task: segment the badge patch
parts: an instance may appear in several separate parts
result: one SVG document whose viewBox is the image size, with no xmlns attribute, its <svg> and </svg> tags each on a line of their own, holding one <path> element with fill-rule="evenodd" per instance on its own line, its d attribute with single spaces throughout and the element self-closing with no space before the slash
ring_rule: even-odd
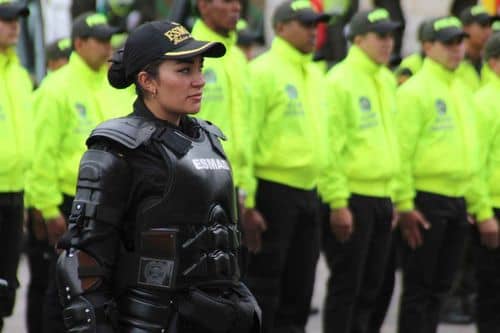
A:
<svg viewBox="0 0 500 333">
<path fill-rule="evenodd" d="M 174 261 L 168 260 L 164 260 L 148 258 L 142 258 L 141 256 L 140 263 L 139 280 L 137 281 L 141 284 L 163 287 L 170 287 L 172 282 L 171 280 L 173 276 L 174 265 Z"/>
<path fill-rule="evenodd" d="M 298 97 L 298 92 L 295 86 L 291 85 L 292 84 L 288 84 L 285 86 L 285 90 L 287 94 L 290 99 L 297 99 Z"/>
<path fill-rule="evenodd" d="M 207 83 L 213 83 L 217 82 L 217 78 L 216 73 L 211 69 L 207 69 L 209 70 L 204 71 L 203 75 L 206 82 Z"/>
<path fill-rule="evenodd" d="M 435 106 L 437 111 L 439 115 L 443 115 L 446 114 L 447 110 L 447 107 L 445 102 L 441 99 L 437 99 L 435 103 Z"/>
<path fill-rule="evenodd" d="M 370 112 L 371 110 L 371 104 L 370 100 L 366 97 L 363 96 L 359 98 L 359 104 L 361 111 L 366 112 Z"/>
<path fill-rule="evenodd" d="M 76 109 L 78 113 L 81 117 L 86 118 L 87 114 L 87 113 L 86 109 L 84 105 L 80 103 L 76 103 L 75 106 Z"/>
</svg>

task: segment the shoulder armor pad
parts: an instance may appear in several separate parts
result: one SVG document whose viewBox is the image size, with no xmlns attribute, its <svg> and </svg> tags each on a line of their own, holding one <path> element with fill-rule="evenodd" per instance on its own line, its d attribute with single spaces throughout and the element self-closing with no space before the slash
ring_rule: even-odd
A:
<svg viewBox="0 0 500 333">
<path fill-rule="evenodd" d="M 130 149 L 134 149 L 138 147 L 149 139 L 155 131 L 155 125 L 140 117 L 121 117 L 123 118 L 112 119 L 104 122 L 99 125 L 92 132 L 86 143 L 88 147 L 99 138 L 108 138 Z"/>
<path fill-rule="evenodd" d="M 209 133 L 214 135 L 220 139 L 224 140 L 228 139 L 226 137 L 220 129 L 215 125 L 209 121 L 204 120 L 200 119 L 196 119 L 197 122 L 199 123 L 200 127 Z"/>
</svg>

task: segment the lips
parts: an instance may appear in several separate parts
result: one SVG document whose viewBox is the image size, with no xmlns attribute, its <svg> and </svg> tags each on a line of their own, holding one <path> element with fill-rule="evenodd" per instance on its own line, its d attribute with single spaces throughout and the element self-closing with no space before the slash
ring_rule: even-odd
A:
<svg viewBox="0 0 500 333">
<path fill-rule="evenodd" d="M 196 93 L 198 94 L 193 94 L 188 96 L 188 99 L 201 100 L 202 96 L 202 93 Z"/>
</svg>

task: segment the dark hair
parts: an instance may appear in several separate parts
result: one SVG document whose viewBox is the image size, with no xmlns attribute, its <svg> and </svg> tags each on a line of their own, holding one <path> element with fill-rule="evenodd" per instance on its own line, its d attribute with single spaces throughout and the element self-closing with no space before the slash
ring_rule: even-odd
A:
<svg viewBox="0 0 500 333">
<path fill-rule="evenodd" d="M 147 73 L 150 77 L 155 79 L 158 78 L 159 72 L 159 67 L 164 60 L 165 59 L 158 59 L 146 65 L 141 71 L 143 71 Z M 144 90 L 138 81 L 138 74 L 137 74 L 134 81 L 136 93 L 138 97 L 140 100 L 144 100 L 145 95 L 145 91 Z"/>
</svg>

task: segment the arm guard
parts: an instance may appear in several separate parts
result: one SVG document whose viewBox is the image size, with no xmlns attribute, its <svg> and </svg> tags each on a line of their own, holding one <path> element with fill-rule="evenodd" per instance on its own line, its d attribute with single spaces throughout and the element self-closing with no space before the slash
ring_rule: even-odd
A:
<svg viewBox="0 0 500 333">
<path fill-rule="evenodd" d="M 77 187 L 77 191 L 69 221 L 68 230 L 59 243 L 59 247 L 65 250 L 58 259 L 57 273 L 59 292 L 64 309 L 63 314 L 65 325 L 69 332 L 113 332 L 112 316 L 113 302 L 111 292 L 112 280 L 112 269 L 118 257 L 120 247 L 122 223 L 126 207 L 131 184 L 131 172 L 122 155 L 101 149 L 89 149 L 81 159 Z"/>
</svg>

